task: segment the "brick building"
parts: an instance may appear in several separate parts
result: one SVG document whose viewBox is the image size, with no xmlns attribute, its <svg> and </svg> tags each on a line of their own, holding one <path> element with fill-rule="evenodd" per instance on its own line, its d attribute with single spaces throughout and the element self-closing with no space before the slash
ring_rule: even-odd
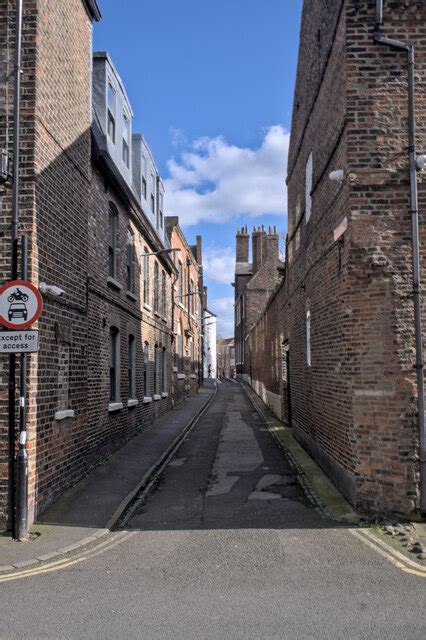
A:
<svg viewBox="0 0 426 640">
<path fill-rule="evenodd" d="M 415 359 L 407 108 L 407 54 L 374 41 L 376 2 L 369 0 L 305 0 L 304 5 L 288 167 L 288 229 L 285 279 L 253 333 L 252 349 L 263 339 L 268 343 L 259 349 L 275 354 L 272 366 L 257 369 L 263 386 L 274 393 L 281 389 L 281 414 L 291 425 L 294 435 L 321 465 L 353 505 L 364 511 L 399 513 L 411 517 L 419 513 L 419 437 Z M 426 128 L 426 103 L 422 92 L 426 68 L 426 46 L 423 30 L 426 18 L 426 3 L 414 0 L 384 3 L 384 35 L 414 45 L 416 52 L 416 100 L 417 145 L 424 152 Z M 426 208 L 425 176 L 418 172 L 420 213 Z M 420 219 L 421 276 L 424 281 L 425 226 Z M 281 373 L 277 357 L 281 343 Z"/>
<path fill-rule="evenodd" d="M 219 378 L 235 378 L 235 347 L 234 338 L 217 338 L 217 374 Z"/>
<path fill-rule="evenodd" d="M 172 384 L 173 399 L 174 403 L 179 403 L 186 397 L 196 392 L 202 382 L 202 346 L 203 290 L 202 255 L 202 244 L 201 237 L 197 235 L 196 246 L 189 246 L 179 225 L 179 219 L 175 217 L 166 217 L 166 234 L 173 251 L 175 267 L 177 271 L 177 275 L 173 283 L 173 309 L 172 322 L 174 337 L 174 360 Z"/>
<path fill-rule="evenodd" d="M 172 283 L 176 270 L 168 252 L 169 246 L 165 235 L 162 201 L 162 184 L 148 145 L 141 135 L 132 133 L 132 109 L 123 84 L 108 54 L 98 51 L 93 57 L 92 187 L 89 214 L 88 309 L 89 334 L 88 373 L 88 437 L 93 446 L 95 459 L 103 451 L 108 452 L 151 423 L 153 419 L 171 408 L 172 327 Z"/>
<path fill-rule="evenodd" d="M 20 234 L 29 235 L 29 278 L 36 286 L 43 282 L 62 288 L 65 293 L 60 297 L 44 294 L 44 311 L 36 326 L 40 332 L 40 353 L 30 355 L 28 389 L 29 522 L 68 487 L 82 478 L 87 470 L 172 406 L 172 370 L 175 348 L 173 286 L 179 272 L 173 260 L 163 212 L 163 185 L 144 137 L 132 131 L 133 112 L 122 81 L 109 56 L 103 52 L 92 55 L 92 22 L 101 19 L 96 0 L 28 0 L 24 3 L 21 144 Z M 0 0 L 0 95 L 0 148 L 11 150 L 11 102 L 14 94 L 10 72 L 14 63 L 14 2 Z M 5 527 L 8 508 L 7 357 L 3 356 L 0 363 L 0 530 Z M 0 278 L 9 280 L 11 192 L 6 186 L 1 194 Z M 202 275 L 200 238 L 195 252 L 185 246 L 184 259 L 191 256 L 190 287 Z M 189 307 L 185 325 L 190 355 L 190 333 L 200 311 Z M 197 365 L 191 367 L 188 384 L 195 390 Z M 194 358 L 198 358 L 199 347 L 194 347 Z"/>
<path fill-rule="evenodd" d="M 276 229 L 269 229 L 267 234 L 263 226 L 253 230 L 252 239 L 252 262 L 249 261 L 249 249 L 250 237 L 247 226 L 237 232 L 236 241 L 236 261 L 234 282 L 235 300 L 235 345 L 236 373 L 248 381 L 250 374 L 249 354 L 247 348 L 247 338 L 250 331 L 266 307 L 268 299 L 280 277 L 279 269 L 283 266 L 279 259 L 279 239 Z"/>
<path fill-rule="evenodd" d="M 54 283 L 66 291 L 66 296 L 55 298 L 45 297 L 43 314 L 37 325 L 43 350 L 30 357 L 28 410 L 29 506 L 31 522 L 37 504 L 41 507 L 84 471 L 84 459 L 81 452 L 86 445 L 87 405 L 87 356 L 88 316 L 87 309 L 88 213 L 91 181 L 90 152 L 91 148 L 90 71 L 92 21 L 100 18 L 96 3 L 74 0 L 52 3 L 47 0 L 26 0 L 24 14 L 22 64 L 20 232 L 29 235 L 29 277 L 35 283 Z M 14 3 L 0 0 L 0 49 L 3 62 L 1 84 L 2 101 L 0 129 L 1 147 L 11 152 L 11 102 L 13 94 L 13 80 L 7 77 L 14 65 Z M 7 357 L 1 358 L 0 473 L 0 525 L 6 521 L 8 477 L 7 457 Z M 2 234 L 1 280 L 10 279 L 10 220 L 11 204 L 10 189 L 5 189 L 1 212 Z M 64 410 L 73 410 L 73 418 L 60 419 Z"/>
</svg>

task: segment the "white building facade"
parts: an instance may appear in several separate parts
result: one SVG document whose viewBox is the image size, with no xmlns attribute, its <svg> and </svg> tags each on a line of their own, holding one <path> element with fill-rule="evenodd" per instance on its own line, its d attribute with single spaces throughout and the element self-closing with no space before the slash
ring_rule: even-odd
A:
<svg viewBox="0 0 426 640">
<path fill-rule="evenodd" d="M 216 350 L 217 328 L 217 316 L 212 312 L 205 308 L 204 313 L 204 379 L 209 377 L 216 378 L 217 376 L 217 354 Z M 208 375 L 210 370 L 210 376 Z"/>
</svg>

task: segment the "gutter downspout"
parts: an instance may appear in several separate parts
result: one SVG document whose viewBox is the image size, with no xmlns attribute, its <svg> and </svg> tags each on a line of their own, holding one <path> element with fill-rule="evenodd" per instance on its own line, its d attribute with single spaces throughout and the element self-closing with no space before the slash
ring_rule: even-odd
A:
<svg viewBox="0 0 426 640">
<path fill-rule="evenodd" d="M 415 84 L 414 71 L 415 65 L 414 46 L 381 35 L 380 30 L 383 23 L 383 0 L 376 0 L 376 17 L 374 29 L 374 41 L 379 44 L 388 46 L 393 49 L 407 52 L 408 88 L 409 165 L 410 175 L 410 199 L 411 221 L 413 273 L 413 297 L 415 328 L 416 362 L 415 366 L 417 378 L 418 412 L 419 444 L 420 474 L 420 514 L 426 518 L 426 452 L 425 429 L 424 384 L 424 367 L 422 337 L 421 296 L 420 281 L 419 230 L 418 196 L 417 179 L 417 154 L 415 138 L 416 134 L 415 113 Z"/>
</svg>

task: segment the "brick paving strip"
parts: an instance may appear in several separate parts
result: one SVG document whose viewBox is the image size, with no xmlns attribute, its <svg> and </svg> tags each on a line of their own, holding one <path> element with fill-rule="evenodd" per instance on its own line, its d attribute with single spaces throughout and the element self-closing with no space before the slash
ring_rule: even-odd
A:
<svg viewBox="0 0 426 640">
<path fill-rule="evenodd" d="M 26 543 L 16 542 L 5 536 L 0 537 L 0 573 L 28 567 L 52 560 L 91 544 L 110 532 L 133 499 L 149 482 L 151 477 L 177 445 L 185 437 L 200 415 L 215 396 L 216 387 L 213 382 L 208 381 L 195 396 L 189 398 L 172 411 L 157 419 L 147 431 L 131 439 L 128 443 L 91 472 L 83 480 L 66 492 L 50 507 L 45 511 L 31 529 L 32 539 Z"/>
</svg>

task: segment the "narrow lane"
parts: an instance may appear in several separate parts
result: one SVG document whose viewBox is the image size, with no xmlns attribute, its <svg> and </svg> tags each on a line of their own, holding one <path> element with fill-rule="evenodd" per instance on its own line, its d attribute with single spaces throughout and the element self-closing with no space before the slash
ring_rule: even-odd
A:
<svg viewBox="0 0 426 640">
<path fill-rule="evenodd" d="M 126 526 L 123 542 L 88 560 L 58 572 L 1 585 L 0 618 L 12 622 L 1 638 L 68 638 L 219 639 L 387 638 L 424 639 L 425 629 L 426 580 L 402 573 L 351 535 L 348 530 L 320 518 L 304 496 L 291 470 L 238 384 L 220 384 L 217 397 L 163 473 L 155 489 Z"/>
<path fill-rule="evenodd" d="M 127 526 L 144 530 L 245 529 L 279 529 L 297 526 L 321 527 L 324 523 L 310 506 L 289 466 L 239 385 L 226 382 L 219 386 L 218 397 L 162 476 L 160 485 L 139 514 L 131 519 Z"/>
</svg>

